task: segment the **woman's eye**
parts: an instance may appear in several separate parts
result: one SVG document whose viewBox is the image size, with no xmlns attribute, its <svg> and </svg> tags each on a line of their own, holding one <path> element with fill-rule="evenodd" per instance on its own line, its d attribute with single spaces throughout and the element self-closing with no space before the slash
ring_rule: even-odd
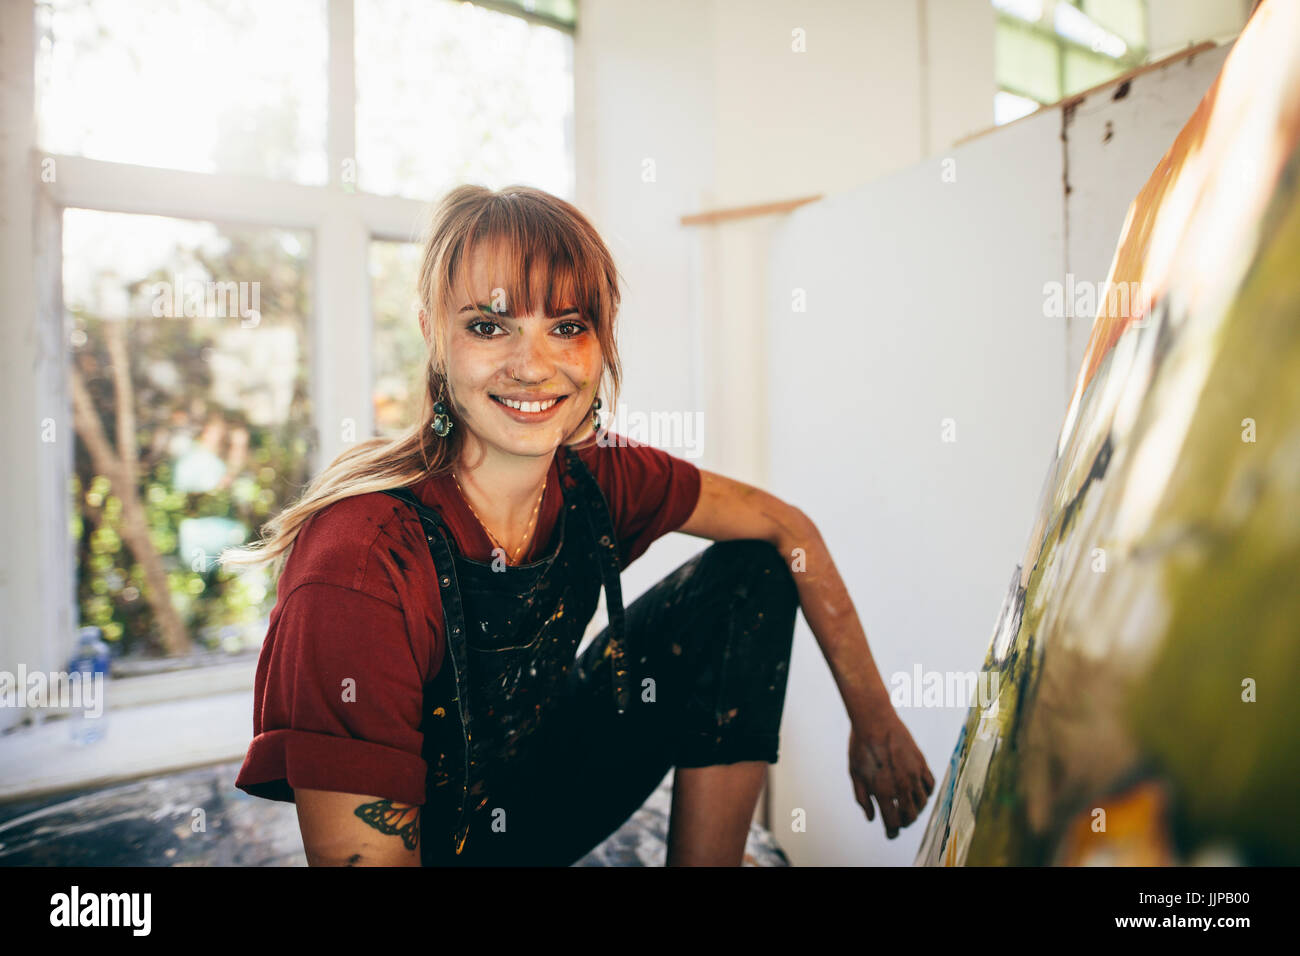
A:
<svg viewBox="0 0 1300 956">
<path fill-rule="evenodd" d="M 508 334 L 503 326 L 492 320 L 476 320 L 467 324 L 469 330 L 480 337 L 485 338 L 502 337 L 490 330 L 494 328 L 498 329 L 503 333 Z M 585 324 L 577 321 L 565 321 L 554 327 L 563 337 L 570 338 L 579 336 L 587 330 Z M 481 330 L 484 326 L 488 327 L 488 331 Z"/>
</svg>

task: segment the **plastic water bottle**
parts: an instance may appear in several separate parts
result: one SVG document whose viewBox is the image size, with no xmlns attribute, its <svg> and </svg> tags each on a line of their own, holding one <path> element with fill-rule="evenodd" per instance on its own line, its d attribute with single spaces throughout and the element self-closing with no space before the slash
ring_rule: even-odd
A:
<svg viewBox="0 0 1300 956">
<path fill-rule="evenodd" d="M 88 626 L 80 629 L 78 645 L 69 665 L 70 674 L 77 675 L 82 685 L 81 707 L 73 707 L 70 719 L 72 741 L 83 747 L 96 743 L 105 736 L 108 716 L 105 701 L 106 691 L 95 701 L 99 716 L 90 715 L 85 696 L 88 691 L 99 692 L 107 687 L 109 664 L 109 646 L 102 640 L 100 627 Z"/>
</svg>

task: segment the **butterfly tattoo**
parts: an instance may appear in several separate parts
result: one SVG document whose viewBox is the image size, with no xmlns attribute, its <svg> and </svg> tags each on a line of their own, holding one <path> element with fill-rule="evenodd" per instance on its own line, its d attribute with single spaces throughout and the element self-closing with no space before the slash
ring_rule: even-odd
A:
<svg viewBox="0 0 1300 956">
<path fill-rule="evenodd" d="M 409 850 L 417 848 L 419 843 L 419 816 L 420 806 L 397 803 L 386 799 L 358 806 L 354 813 L 368 825 L 386 834 L 402 836 L 405 847 Z"/>
</svg>

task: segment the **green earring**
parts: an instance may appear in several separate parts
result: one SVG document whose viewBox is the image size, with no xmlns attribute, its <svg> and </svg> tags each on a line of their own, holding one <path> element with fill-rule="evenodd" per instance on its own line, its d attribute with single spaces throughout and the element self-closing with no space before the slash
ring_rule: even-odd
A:
<svg viewBox="0 0 1300 956">
<path fill-rule="evenodd" d="M 592 414 L 593 428 L 594 430 L 599 431 L 601 426 L 601 420 L 597 410 L 601 407 L 601 399 L 597 396 L 594 401 Z"/>
<path fill-rule="evenodd" d="M 448 415 L 446 407 L 443 402 L 437 401 L 433 407 L 435 414 L 431 427 L 435 434 L 442 438 L 447 436 L 453 427 L 453 423 Z"/>
</svg>

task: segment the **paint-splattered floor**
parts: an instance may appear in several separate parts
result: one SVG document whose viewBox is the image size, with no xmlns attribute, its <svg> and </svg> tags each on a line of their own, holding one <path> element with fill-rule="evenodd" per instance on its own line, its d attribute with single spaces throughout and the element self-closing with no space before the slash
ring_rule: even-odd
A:
<svg viewBox="0 0 1300 956">
<path fill-rule="evenodd" d="M 100 788 L 76 791 L 0 805 L 0 866 L 306 866 L 294 805 L 252 797 L 233 787 L 241 762 L 237 761 Z M 666 856 L 666 837 L 673 776 L 671 771 L 650 798 L 621 828 L 574 865 L 578 866 L 663 866 Z M 747 842 L 745 866 L 789 866 L 789 862 L 769 832 L 754 823 Z"/>
</svg>

